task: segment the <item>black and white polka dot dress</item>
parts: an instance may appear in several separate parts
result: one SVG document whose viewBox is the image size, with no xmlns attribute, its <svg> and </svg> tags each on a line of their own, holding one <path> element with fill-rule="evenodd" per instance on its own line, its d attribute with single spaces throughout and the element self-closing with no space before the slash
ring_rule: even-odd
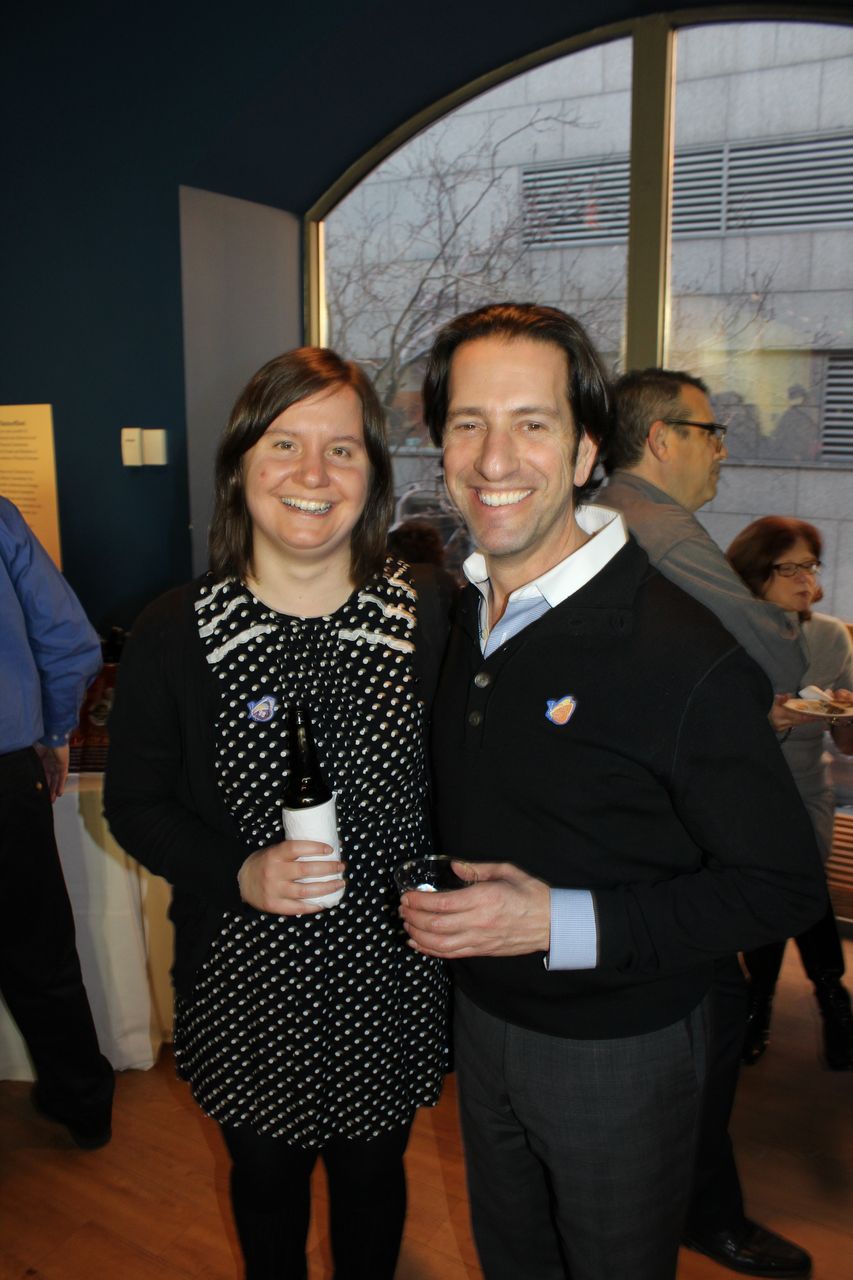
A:
<svg viewBox="0 0 853 1280">
<path fill-rule="evenodd" d="M 399 561 L 389 560 L 384 571 L 329 617 L 302 619 L 276 614 L 234 580 L 205 587 L 195 605 L 208 663 L 222 683 L 222 707 L 215 727 L 219 788 L 249 847 L 259 848 L 282 839 L 282 797 L 287 777 L 287 707 L 293 699 L 308 707 L 324 776 L 335 793 L 347 889 L 340 904 L 313 915 L 284 917 L 252 911 L 228 912 L 190 998 L 177 1000 L 175 1042 L 177 1065 L 203 1109 L 224 1124 L 245 1126 L 305 1148 L 319 1148 L 333 1136 L 368 1138 L 405 1123 L 417 1106 L 435 1104 L 447 1066 L 447 976 L 441 963 L 407 948 L 392 873 L 394 865 L 428 850 L 423 751 L 423 713 L 413 663 L 416 593 Z M 253 719 L 250 708 L 268 698 L 273 715 Z"/>
</svg>

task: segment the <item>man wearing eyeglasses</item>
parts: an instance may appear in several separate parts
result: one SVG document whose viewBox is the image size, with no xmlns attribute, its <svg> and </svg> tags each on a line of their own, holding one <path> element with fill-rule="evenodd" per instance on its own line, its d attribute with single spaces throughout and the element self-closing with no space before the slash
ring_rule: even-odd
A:
<svg viewBox="0 0 853 1280">
<path fill-rule="evenodd" d="M 602 506 L 620 511 L 630 530 L 660 572 L 710 609 L 767 673 L 777 697 L 770 719 L 778 731 L 804 719 L 782 709 L 781 703 L 802 684 L 807 662 L 798 628 L 781 608 L 753 596 L 693 514 L 716 495 L 721 463 L 726 459 L 725 425 L 715 421 L 706 383 L 688 373 L 651 368 L 626 374 L 615 384 L 615 430 L 604 462 L 610 481 L 596 499 Z M 684 1242 L 738 1273 L 756 1276 L 798 1277 L 810 1274 L 812 1260 L 803 1249 L 747 1218 L 728 1127 L 737 1081 L 748 1010 L 748 992 L 736 957 L 716 963 L 713 995 L 713 1038 L 699 1138 L 694 1188 Z"/>
<path fill-rule="evenodd" d="M 782 609 L 753 597 L 693 513 L 715 497 L 722 463 L 726 459 L 725 424 L 715 422 L 706 384 L 688 373 L 652 368 L 626 374 L 615 384 L 616 429 L 605 463 L 610 482 L 597 498 L 600 504 L 621 511 L 630 529 L 659 571 L 710 609 L 765 671 L 777 693 L 796 693 L 806 668 L 806 657 L 798 629 Z"/>
</svg>

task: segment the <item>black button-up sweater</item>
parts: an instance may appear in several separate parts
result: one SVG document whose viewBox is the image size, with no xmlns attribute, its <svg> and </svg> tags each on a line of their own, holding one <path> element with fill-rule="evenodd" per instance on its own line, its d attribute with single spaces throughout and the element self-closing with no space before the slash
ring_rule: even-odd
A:
<svg viewBox="0 0 853 1280">
<path fill-rule="evenodd" d="M 440 852 L 474 861 L 509 861 L 554 886 L 593 890 L 599 937 L 599 967 L 577 973 L 546 971 L 541 954 L 457 961 L 454 966 L 460 987 L 479 1007 L 519 1025 L 552 1034 L 580 1038 L 626 1036 L 661 1027 L 685 1015 L 709 989 L 713 959 L 800 932 L 825 911 L 826 891 L 813 831 L 767 719 L 772 696 L 766 677 L 710 612 L 651 568 L 644 553 L 632 539 L 594 579 L 484 660 L 478 643 L 478 592 L 467 589 L 453 628 L 433 715 L 433 753 Z M 576 704 L 570 716 L 553 714 L 553 706 L 570 697 Z"/>
</svg>

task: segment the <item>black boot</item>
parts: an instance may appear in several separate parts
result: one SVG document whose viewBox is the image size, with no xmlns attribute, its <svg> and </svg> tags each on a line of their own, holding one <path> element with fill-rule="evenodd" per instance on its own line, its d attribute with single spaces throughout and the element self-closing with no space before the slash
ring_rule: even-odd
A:
<svg viewBox="0 0 853 1280">
<path fill-rule="evenodd" d="M 749 1007 L 741 1056 L 741 1060 L 744 1065 L 754 1065 L 763 1056 L 769 1041 L 773 997 L 775 990 L 775 984 L 768 989 L 753 980 L 750 986 Z"/>
<path fill-rule="evenodd" d="M 836 975 L 823 975 L 815 984 L 815 993 L 823 1019 L 824 1061 L 828 1069 L 841 1071 L 853 1069 L 853 1014 L 850 995 Z"/>
</svg>

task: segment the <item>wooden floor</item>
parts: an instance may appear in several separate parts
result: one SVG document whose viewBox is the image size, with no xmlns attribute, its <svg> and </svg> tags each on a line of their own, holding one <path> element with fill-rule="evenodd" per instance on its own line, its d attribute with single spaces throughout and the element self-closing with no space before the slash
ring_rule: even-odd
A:
<svg viewBox="0 0 853 1280">
<path fill-rule="evenodd" d="M 29 1085 L 0 1083 L 0 1280 L 188 1280 L 233 1280 L 241 1274 L 227 1203 L 227 1161 L 215 1126 L 201 1117 L 175 1076 L 168 1055 L 152 1072 L 126 1072 L 118 1078 L 113 1143 L 99 1152 L 85 1153 L 73 1147 L 64 1130 L 36 1116 L 29 1106 Z M 819 1019 L 793 947 L 789 947 L 777 1002 L 773 1045 L 761 1064 L 743 1073 L 734 1126 L 736 1146 L 751 1215 L 807 1246 L 815 1258 L 814 1280 L 853 1279 L 853 1074 L 826 1072 L 817 1061 Z M 419 1113 L 408 1154 L 410 1210 L 397 1280 L 467 1280 L 481 1276 L 468 1227 L 464 1177 L 452 1078 L 438 1109 Z M 318 1172 L 310 1244 L 310 1280 L 326 1280 L 332 1273 L 324 1225 L 325 1191 Z M 726 1273 L 706 1259 L 682 1251 L 678 1280 L 720 1280 Z M 853 944 L 847 942 L 849 971 L 853 970 Z"/>
</svg>

